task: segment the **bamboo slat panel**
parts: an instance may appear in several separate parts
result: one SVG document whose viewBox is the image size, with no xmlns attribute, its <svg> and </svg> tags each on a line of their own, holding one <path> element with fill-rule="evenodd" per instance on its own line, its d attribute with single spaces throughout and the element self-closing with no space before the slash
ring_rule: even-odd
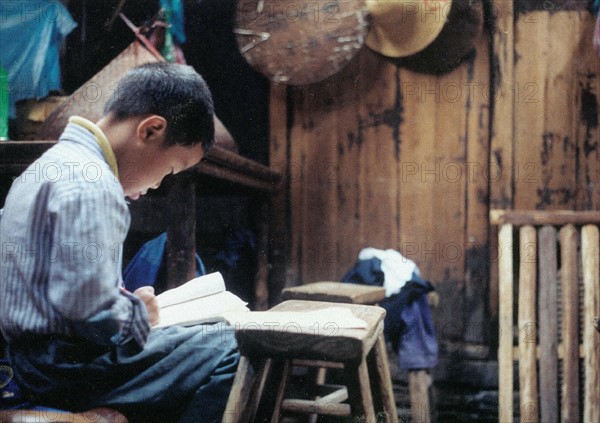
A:
<svg viewBox="0 0 600 423">
<path fill-rule="evenodd" d="M 539 261 L 539 298 L 538 305 L 540 358 L 539 364 L 540 416 L 540 422 L 557 422 L 559 416 L 557 399 L 558 397 L 558 353 L 557 349 L 558 343 L 557 281 L 558 276 L 557 253 L 557 233 L 555 228 L 551 226 L 545 226 L 538 231 Z"/>
<path fill-rule="evenodd" d="M 581 218 L 560 211 L 538 212 L 532 213 L 547 225 L 513 224 L 510 214 L 493 213 L 504 216 L 499 231 L 499 246 L 501 254 L 499 264 L 500 307 L 499 312 L 500 335 L 498 355 L 499 365 L 499 422 L 513 421 L 513 393 L 518 388 L 519 400 L 518 414 L 520 421 L 562 422 L 597 421 L 600 416 L 600 371 L 597 365 L 600 358 L 600 337 L 594 326 L 594 320 L 600 313 L 600 244 L 599 223 L 581 225 Z M 510 335 L 515 324 L 513 306 L 517 304 L 517 323 L 519 330 L 517 343 Z M 512 380 L 513 360 L 518 369 L 519 383 L 517 388 Z M 512 248 L 518 244 L 518 268 L 514 268 Z M 523 222 L 526 211 L 514 215 L 516 222 Z M 518 278 L 518 294 L 514 296 L 513 278 Z M 548 225 L 550 216 L 558 217 L 559 224 Z M 518 228 L 518 241 L 512 239 L 514 227 Z M 564 223 L 565 216 L 579 224 Z"/>
<path fill-rule="evenodd" d="M 584 392 L 584 421 L 589 422 L 600 421 L 600 370 L 598 364 L 600 360 L 600 335 L 596 330 L 593 324 L 593 318 L 599 315 L 600 307 L 599 293 L 600 289 L 600 260 L 599 231 L 596 225 L 587 225 L 582 228 L 581 242 L 584 295 L 583 326 L 583 340 L 585 377 Z"/>
<path fill-rule="evenodd" d="M 579 308 L 578 283 L 577 233 L 576 228 L 570 224 L 560 229 L 561 262 L 561 280 L 563 297 L 562 336 L 564 353 L 563 364 L 563 375 L 561 416 L 564 422 L 577 422 L 579 415 L 578 411 L 579 407 L 579 354 L 578 312 Z"/>
<path fill-rule="evenodd" d="M 536 358 L 537 330 L 537 323 L 535 306 L 536 302 L 536 274 L 537 252 L 536 232 L 534 226 L 524 226 L 520 228 L 519 267 L 518 310 L 519 344 L 519 352 L 520 356 L 519 369 L 520 411 L 523 422 L 538 422 L 538 401 Z"/>
<path fill-rule="evenodd" d="M 500 227 L 498 236 L 499 238 L 498 246 L 499 250 L 499 300 L 502 306 L 499 310 L 499 336 L 500 334 L 498 354 L 499 380 L 503 382 L 499 384 L 499 422 L 512 423 L 513 419 L 513 390 L 514 386 L 513 375 L 513 274 L 513 254 L 508 252 L 512 251 L 513 241 L 513 226 L 510 224 L 504 224 Z"/>
</svg>

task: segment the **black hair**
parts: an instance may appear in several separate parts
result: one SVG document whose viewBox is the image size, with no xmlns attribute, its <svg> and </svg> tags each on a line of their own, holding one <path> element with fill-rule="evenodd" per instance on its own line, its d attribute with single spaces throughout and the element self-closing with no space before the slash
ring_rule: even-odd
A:
<svg viewBox="0 0 600 423">
<path fill-rule="evenodd" d="M 166 145 L 180 145 L 189 146 L 201 143 L 206 150 L 213 142 L 215 130 L 214 125 L 214 108 L 211 92 L 203 79 L 191 66 L 161 62 L 141 65 L 129 71 L 118 83 L 118 88 L 113 96 L 106 104 L 104 110 L 105 115 L 112 113 L 116 119 L 121 120 L 134 116 L 152 114 L 159 115 L 166 119 L 167 125 L 165 140 Z"/>
</svg>

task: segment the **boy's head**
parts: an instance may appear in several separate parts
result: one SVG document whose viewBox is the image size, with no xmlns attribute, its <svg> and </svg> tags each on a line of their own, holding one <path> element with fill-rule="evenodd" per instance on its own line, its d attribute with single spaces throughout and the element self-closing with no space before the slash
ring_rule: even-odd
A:
<svg viewBox="0 0 600 423">
<path fill-rule="evenodd" d="M 104 113 L 119 121 L 132 117 L 148 115 L 156 115 L 161 116 L 165 119 L 167 124 L 164 141 L 166 145 L 190 146 L 201 143 L 205 151 L 213 143 L 215 130 L 214 125 L 214 111 L 211 93 L 202 77 L 190 66 L 162 62 L 146 64 L 135 68 L 130 71 L 118 82 L 118 86 L 114 96 L 105 104 Z"/>
<path fill-rule="evenodd" d="M 124 190 L 125 195 L 135 200 L 146 193 L 148 189 L 157 188 L 166 175 L 180 172 L 196 164 L 202 157 L 214 139 L 214 117 L 212 97 L 208 88 L 202 77 L 189 66 L 165 63 L 153 63 L 137 67 L 128 72 L 119 82 L 114 96 L 106 104 L 103 118 L 97 123 L 108 137 L 116 157 L 119 169 L 119 180 Z"/>
</svg>

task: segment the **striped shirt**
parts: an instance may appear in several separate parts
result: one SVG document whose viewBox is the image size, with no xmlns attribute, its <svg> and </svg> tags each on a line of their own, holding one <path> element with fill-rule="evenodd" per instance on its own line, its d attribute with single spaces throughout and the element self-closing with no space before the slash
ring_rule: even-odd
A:
<svg viewBox="0 0 600 423">
<path fill-rule="evenodd" d="M 130 217 L 122 188 L 103 156 L 101 149 L 92 133 L 77 124 L 69 124 L 62 135 L 60 141 L 32 164 L 13 182 L 5 203 L 0 224 L 0 329 L 8 343 L 32 335 L 56 335 L 85 339 L 101 345 L 123 344 L 133 339 L 140 346 L 144 345 L 150 329 L 146 307 L 137 297 L 123 289 L 121 273 L 122 246 L 130 224 Z"/>
</svg>

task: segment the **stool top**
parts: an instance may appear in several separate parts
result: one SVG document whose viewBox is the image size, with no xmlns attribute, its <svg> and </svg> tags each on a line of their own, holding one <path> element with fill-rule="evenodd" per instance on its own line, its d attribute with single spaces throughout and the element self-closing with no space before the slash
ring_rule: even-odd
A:
<svg viewBox="0 0 600 423">
<path fill-rule="evenodd" d="M 291 325 L 282 326 L 270 321 L 268 325 L 259 323 L 235 328 L 235 333 L 240 353 L 245 356 L 263 358 L 267 357 L 287 359 L 300 359 L 321 360 L 339 362 L 358 362 L 366 356 L 383 330 L 384 309 L 377 306 L 361 305 L 315 301 L 289 300 L 274 307 L 270 310 L 279 312 L 288 311 L 312 311 L 321 310 L 331 307 L 338 307 L 349 308 L 355 317 L 362 319 L 368 324 L 366 329 L 355 329 L 341 328 L 333 321 L 319 327 L 318 323 L 307 328 Z"/>
<path fill-rule="evenodd" d="M 362 304 L 375 304 L 381 301 L 385 298 L 385 288 L 367 285 L 349 283 L 324 281 L 322 282 L 316 282 L 294 287 L 283 289 L 282 296 L 284 300 L 301 300 L 324 301 L 339 303 Z"/>
</svg>

